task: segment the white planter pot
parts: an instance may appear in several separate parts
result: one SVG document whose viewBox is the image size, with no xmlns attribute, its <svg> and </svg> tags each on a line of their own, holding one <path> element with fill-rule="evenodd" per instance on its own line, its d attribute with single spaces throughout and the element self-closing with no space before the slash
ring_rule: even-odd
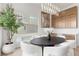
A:
<svg viewBox="0 0 79 59">
<path fill-rule="evenodd" d="M 5 44 L 6 43 L 10 42 L 9 41 L 8 38 L 9 40 L 9 35 L 10 35 L 9 31 L 2 27 L 0 27 L 0 56 L 1 54 L 2 48 Z"/>
<path fill-rule="evenodd" d="M 2 51 L 4 54 L 8 54 L 14 52 L 15 51 L 15 47 L 14 44 L 7 44 L 9 45 L 4 45 L 2 49 Z"/>
</svg>

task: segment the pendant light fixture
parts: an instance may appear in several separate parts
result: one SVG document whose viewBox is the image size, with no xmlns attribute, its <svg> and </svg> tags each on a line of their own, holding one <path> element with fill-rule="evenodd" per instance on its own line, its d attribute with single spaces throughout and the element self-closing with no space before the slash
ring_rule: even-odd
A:
<svg viewBox="0 0 79 59">
<path fill-rule="evenodd" d="M 52 3 L 42 3 L 41 6 L 42 11 L 48 13 L 52 14 L 53 15 L 59 15 L 60 9 L 61 8 L 59 8 L 55 5 Z"/>
</svg>

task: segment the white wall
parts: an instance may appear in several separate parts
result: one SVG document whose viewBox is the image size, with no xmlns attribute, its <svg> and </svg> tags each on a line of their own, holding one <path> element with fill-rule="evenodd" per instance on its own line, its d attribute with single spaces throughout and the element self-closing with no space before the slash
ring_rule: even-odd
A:
<svg viewBox="0 0 79 59">
<path fill-rule="evenodd" d="M 0 3 L 0 13 L 6 6 L 5 5 L 7 4 L 3 3 Z"/>
<path fill-rule="evenodd" d="M 39 16 L 41 5 L 40 4 L 30 3 L 15 3 L 11 5 L 13 6 L 16 13 L 19 13 L 24 14 L 22 15 L 26 17 L 31 16 L 35 16 L 39 17 L 38 14 Z"/>
<path fill-rule="evenodd" d="M 33 16 L 36 17 L 36 20 L 34 21 L 35 25 L 37 23 L 37 25 L 39 25 L 39 22 L 41 18 L 40 18 L 40 15 L 41 15 L 41 5 L 38 3 L 38 4 L 35 4 L 35 3 L 14 3 L 14 4 L 12 4 L 13 7 L 14 8 L 16 14 L 22 15 L 23 18 L 22 20 L 25 20 L 27 23 L 29 19 L 28 18 L 29 16 Z M 30 30 L 27 32 L 23 30 L 20 30 L 25 32 L 28 33 L 30 31 L 31 32 L 31 31 L 35 31 L 36 30 L 35 28 L 37 28 L 33 26 L 34 28 L 33 27 L 31 31 Z M 39 27 L 38 27 L 39 28 Z M 38 30 L 38 29 L 37 29 Z"/>
</svg>

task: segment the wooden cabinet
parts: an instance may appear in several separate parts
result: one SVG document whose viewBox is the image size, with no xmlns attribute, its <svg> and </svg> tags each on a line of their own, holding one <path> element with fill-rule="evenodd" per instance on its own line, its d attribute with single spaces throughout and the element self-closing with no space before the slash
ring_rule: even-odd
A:
<svg viewBox="0 0 79 59">
<path fill-rule="evenodd" d="M 52 27 L 57 28 L 77 28 L 77 7 L 76 6 L 71 8 L 70 8 L 66 10 L 60 12 L 59 15 L 59 16 L 52 15 L 52 23 L 51 21 Z"/>
<path fill-rule="evenodd" d="M 60 16 L 55 17 L 55 16 L 51 19 L 53 19 L 51 23 L 52 23 L 52 27 L 57 28 L 64 28 L 65 26 L 64 21 L 65 23 L 65 18 L 63 17 L 58 17 Z M 63 20 L 62 21 L 62 19 L 63 19 Z"/>
<path fill-rule="evenodd" d="M 50 27 L 50 14 L 43 12 L 41 12 L 41 27 L 46 28 Z"/>
<path fill-rule="evenodd" d="M 74 15 L 68 15 L 70 16 L 66 16 L 65 25 L 66 28 L 76 28 L 76 16 Z"/>
</svg>

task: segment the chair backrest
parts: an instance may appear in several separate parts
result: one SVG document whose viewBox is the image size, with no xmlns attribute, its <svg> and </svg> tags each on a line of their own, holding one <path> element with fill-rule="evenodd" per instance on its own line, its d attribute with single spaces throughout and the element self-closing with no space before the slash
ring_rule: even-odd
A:
<svg viewBox="0 0 79 59">
<path fill-rule="evenodd" d="M 37 38 L 43 37 L 47 37 L 47 35 L 38 34 L 40 35 L 36 35 L 32 36 L 32 39 Z"/>
<path fill-rule="evenodd" d="M 26 43 L 21 41 L 21 45 L 22 55 L 25 56 L 41 56 L 42 55 L 42 51 L 41 47 L 35 45 L 29 44 L 31 43 Z"/>
<path fill-rule="evenodd" d="M 65 36 L 61 34 L 57 34 L 57 37 L 60 37 L 65 39 L 66 37 Z"/>
<path fill-rule="evenodd" d="M 44 50 L 44 56 L 67 56 L 69 48 L 68 45 L 63 46 L 65 45 L 58 45 L 60 46 L 49 47 L 45 47 Z"/>
</svg>

